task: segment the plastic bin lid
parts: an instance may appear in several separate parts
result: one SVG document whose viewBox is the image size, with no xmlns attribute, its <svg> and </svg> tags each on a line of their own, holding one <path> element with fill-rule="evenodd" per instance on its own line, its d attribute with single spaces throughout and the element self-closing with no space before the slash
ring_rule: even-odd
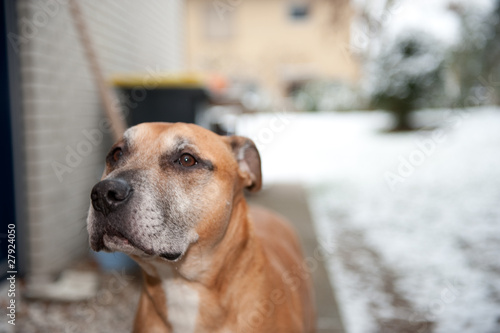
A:
<svg viewBox="0 0 500 333">
<path fill-rule="evenodd" d="M 111 83 L 114 86 L 122 88 L 129 88 L 142 87 L 150 89 L 161 88 L 204 88 L 204 81 L 200 75 L 193 73 L 170 73 L 166 72 L 164 73 L 139 73 L 117 74 L 112 76 Z"/>
</svg>

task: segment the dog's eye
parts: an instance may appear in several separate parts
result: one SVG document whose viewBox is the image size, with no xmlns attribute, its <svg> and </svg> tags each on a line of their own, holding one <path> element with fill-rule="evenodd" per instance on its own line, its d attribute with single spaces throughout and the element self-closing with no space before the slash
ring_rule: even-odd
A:
<svg viewBox="0 0 500 333">
<path fill-rule="evenodd" d="M 195 165 L 197 162 L 195 158 L 191 155 L 186 153 L 184 154 L 182 154 L 179 160 L 179 162 L 182 166 L 186 167 L 190 167 Z"/>
<path fill-rule="evenodd" d="M 114 162 L 116 162 L 122 157 L 123 153 L 122 149 L 118 147 L 113 151 L 112 157 Z"/>
</svg>

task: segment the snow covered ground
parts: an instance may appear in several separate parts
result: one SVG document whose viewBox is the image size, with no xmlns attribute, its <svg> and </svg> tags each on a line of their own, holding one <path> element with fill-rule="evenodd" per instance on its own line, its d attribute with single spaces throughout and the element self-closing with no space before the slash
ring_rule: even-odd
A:
<svg viewBox="0 0 500 333">
<path fill-rule="evenodd" d="M 386 113 L 377 112 L 288 114 L 282 113 L 244 116 L 238 120 L 238 133 L 252 138 L 258 144 L 262 157 L 264 182 L 268 184 L 278 182 L 301 182 L 309 188 L 310 203 L 320 241 L 331 254 L 328 267 L 347 330 L 351 333 L 388 332 L 500 332 L 500 110 L 491 108 L 456 111 L 446 110 L 419 112 L 416 120 L 429 126 L 429 130 L 411 133 L 384 133 L 391 120 Z"/>
</svg>

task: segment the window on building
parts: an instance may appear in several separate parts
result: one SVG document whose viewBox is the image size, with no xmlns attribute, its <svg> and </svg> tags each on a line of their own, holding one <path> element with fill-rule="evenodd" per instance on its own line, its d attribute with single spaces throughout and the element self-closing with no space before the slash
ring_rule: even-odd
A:
<svg viewBox="0 0 500 333">
<path fill-rule="evenodd" d="M 288 8 L 289 18 L 294 21 L 300 21 L 305 20 L 309 17 L 310 13 L 310 5 L 308 1 L 291 1 L 288 6 Z"/>
</svg>

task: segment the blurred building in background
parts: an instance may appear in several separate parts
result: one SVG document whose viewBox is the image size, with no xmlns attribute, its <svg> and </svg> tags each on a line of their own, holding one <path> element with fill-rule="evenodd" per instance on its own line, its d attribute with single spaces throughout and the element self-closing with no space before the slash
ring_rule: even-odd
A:
<svg viewBox="0 0 500 333">
<path fill-rule="evenodd" d="M 269 92 L 274 96 L 284 96 L 303 82 L 314 79 L 325 79 L 341 81 L 354 81 L 358 76 L 358 65 L 349 52 L 351 23 L 354 13 L 348 0 L 270 0 L 220 1 L 186 0 L 186 39 L 185 43 L 187 67 L 192 70 L 219 74 L 228 79 L 253 84 Z"/>
</svg>

